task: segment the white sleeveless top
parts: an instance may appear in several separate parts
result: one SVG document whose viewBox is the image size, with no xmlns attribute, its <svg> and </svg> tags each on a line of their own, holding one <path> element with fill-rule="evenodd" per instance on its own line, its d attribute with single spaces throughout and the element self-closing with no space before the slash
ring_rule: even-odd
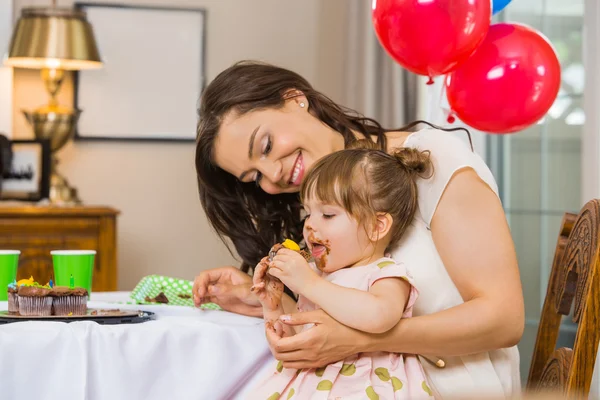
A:
<svg viewBox="0 0 600 400">
<path fill-rule="evenodd" d="M 407 265 L 420 294 L 414 306 L 413 315 L 417 316 L 435 313 L 463 303 L 460 293 L 449 276 L 434 244 L 430 229 L 430 224 L 439 201 L 449 181 L 458 170 L 471 167 L 488 186 L 498 195 L 497 185 L 491 172 L 481 157 L 471 151 L 469 146 L 451 133 L 433 129 L 426 129 L 412 133 L 406 140 L 404 146 L 430 151 L 435 174 L 430 179 L 417 179 L 419 209 L 413 223 L 398 246 L 392 253 L 394 259 Z M 422 359 L 422 364 L 434 390 L 443 398 L 452 397 L 460 398 L 461 394 L 493 395 L 510 397 L 520 393 L 519 353 L 517 347 L 496 350 L 467 356 L 443 357 L 447 367 L 440 369 Z"/>
</svg>

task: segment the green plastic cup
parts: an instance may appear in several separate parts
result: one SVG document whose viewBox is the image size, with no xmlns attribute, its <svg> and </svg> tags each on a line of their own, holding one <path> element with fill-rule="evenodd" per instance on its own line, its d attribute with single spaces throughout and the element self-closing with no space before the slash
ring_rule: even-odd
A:
<svg viewBox="0 0 600 400">
<path fill-rule="evenodd" d="M 0 301 L 7 301 L 8 299 L 7 289 L 8 285 L 16 280 L 17 271 L 20 252 L 19 250 L 0 250 Z"/>
<path fill-rule="evenodd" d="M 87 289 L 88 293 L 88 298 L 91 293 L 92 287 L 92 280 L 96 250 L 55 250 L 50 252 L 52 253 L 55 282 L 56 286 L 79 287 Z"/>
</svg>

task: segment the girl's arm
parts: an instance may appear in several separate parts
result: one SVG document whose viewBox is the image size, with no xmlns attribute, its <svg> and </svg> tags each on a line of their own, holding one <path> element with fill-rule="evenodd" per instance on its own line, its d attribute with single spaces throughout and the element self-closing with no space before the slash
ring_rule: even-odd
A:
<svg viewBox="0 0 600 400">
<path fill-rule="evenodd" d="M 291 297 L 286 293 L 284 293 L 282 297 L 282 304 L 285 315 L 286 314 L 298 312 L 297 305 L 297 301 Z"/>
<path fill-rule="evenodd" d="M 278 279 L 273 277 L 268 273 L 269 265 L 269 257 L 265 257 L 256 265 L 253 277 L 253 285 L 250 290 L 257 295 L 258 299 L 262 306 L 263 313 L 263 318 L 266 323 L 265 325 L 267 330 L 275 330 L 279 337 L 293 336 L 298 328 L 284 325 L 278 320 L 280 316 L 291 309 L 295 303 L 291 298 L 284 293 L 284 284 Z"/>
<path fill-rule="evenodd" d="M 383 333 L 394 327 L 401 318 L 408 300 L 411 288 L 410 284 L 405 280 L 398 277 L 388 277 L 380 279 L 373 283 L 368 292 L 340 286 L 318 277 L 313 284 L 306 287 L 302 294 L 314 303 L 318 305 L 334 319 L 347 326 L 368 333 Z"/>
</svg>

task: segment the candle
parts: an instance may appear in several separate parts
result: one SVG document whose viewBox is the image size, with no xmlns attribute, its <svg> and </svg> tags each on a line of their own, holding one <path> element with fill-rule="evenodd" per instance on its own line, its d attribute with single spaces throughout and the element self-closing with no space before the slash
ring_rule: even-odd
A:
<svg viewBox="0 0 600 400">
<path fill-rule="evenodd" d="M 54 284 L 53 285 L 53 281 L 51 278 L 49 281 L 49 284 L 47 284 L 51 287 L 49 288 L 53 288 Z"/>
<path fill-rule="evenodd" d="M 69 288 L 72 289 L 74 288 L 74 278 L 72 274 L 70 275 Z"/>
</svg>

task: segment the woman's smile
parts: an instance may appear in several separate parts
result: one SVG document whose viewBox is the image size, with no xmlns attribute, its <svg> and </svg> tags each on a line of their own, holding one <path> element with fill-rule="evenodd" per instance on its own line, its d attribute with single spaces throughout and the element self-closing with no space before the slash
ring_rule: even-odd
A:
<svg viewBox="0 0 600 400">
<path fill-rule="evenodd" d="M 304 175 L 305 170 L 303 161 L 302 152 L 300 151 L 294 163 L 291 176 L 288 182 L 288 185 L 296 186 L 300 186 L 302 182 Z"/>
</svg>

